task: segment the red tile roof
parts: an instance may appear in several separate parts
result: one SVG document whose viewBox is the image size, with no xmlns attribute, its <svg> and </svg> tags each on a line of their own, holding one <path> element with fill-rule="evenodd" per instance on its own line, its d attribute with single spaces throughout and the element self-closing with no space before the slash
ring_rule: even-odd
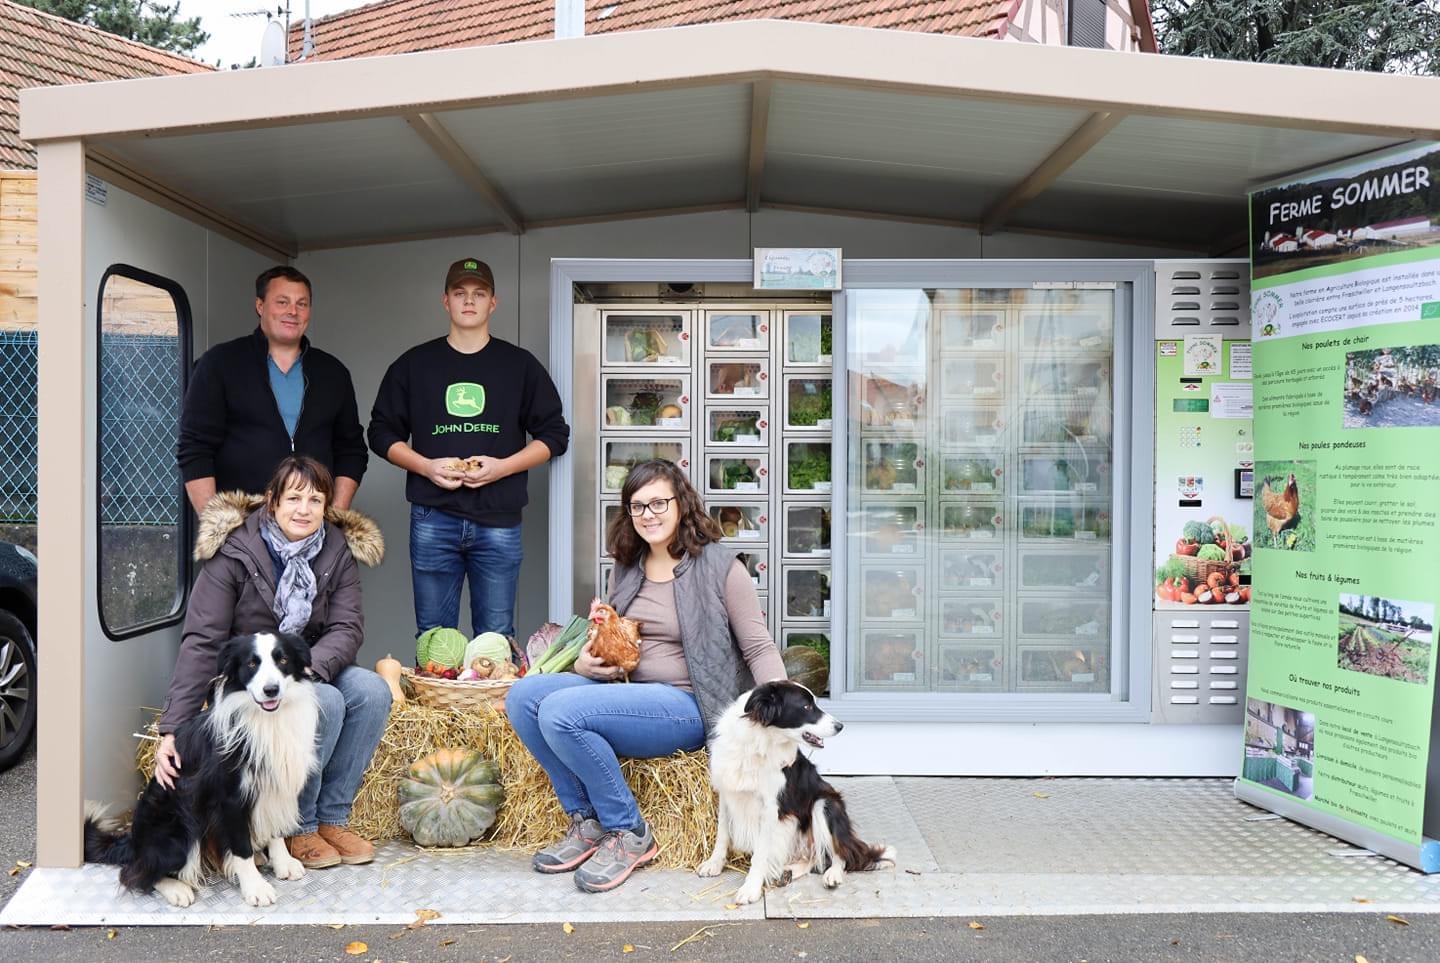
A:
<svg viewBox="0 0 1440 963">
<path fill-rule="evenodd" d="M 587 0 L 585 34 L 671 27 L 752 19 L 782 19 L 965 36 L 999 36 L 1018 4 L 1011 0 L 739 0 Z M 545 39 L 554 36 L 554 0 L 385 0 L 312 22 L 315 59 L 337 59 Z M 304 24 L 292 24 L 289 38 L 291 58 L 299 57 Z"/>
<path fill-rule="evenodd" d="M 19 137 L 19 114 L 18 91 L 23 88 L 207 71 L 213 67 L 4 0 L 0 0 L 0 91 L 0 169 L 34 169 L 35 150 Z"/>
</svg>

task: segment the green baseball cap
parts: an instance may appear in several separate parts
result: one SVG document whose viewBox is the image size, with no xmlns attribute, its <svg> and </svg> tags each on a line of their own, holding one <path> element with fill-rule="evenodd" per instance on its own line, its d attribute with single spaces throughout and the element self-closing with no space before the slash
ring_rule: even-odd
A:
<svg viewBox="0 0 1440 963">
<path fill-rule="evenodd" d="M 486 286 L 493 295 L 495 291 L 495 284 L 493 274 L 490 267 L 483 261 L 473 258 L 465 258 L 452 263 L 447 272 L 444 288 L 447 292 L 463 280 L 474 280 Z"/>
</svg>

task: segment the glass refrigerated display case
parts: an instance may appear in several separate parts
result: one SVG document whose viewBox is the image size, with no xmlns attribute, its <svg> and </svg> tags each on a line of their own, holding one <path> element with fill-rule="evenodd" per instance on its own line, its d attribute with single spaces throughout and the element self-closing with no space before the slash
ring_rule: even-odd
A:
<svg viewBox="0 0 1440 963">
<path fill-rule="evenodd" d="M 847 289 L 845 303 L 847 549 L 844 570 L 847 688 L 860 691 L 1116 694 L 1117 637 L 1111 593 L 1114 410 L 1112 378 L 1119 303 L 1115 290 L 1075 288 Z"/>
</svg>

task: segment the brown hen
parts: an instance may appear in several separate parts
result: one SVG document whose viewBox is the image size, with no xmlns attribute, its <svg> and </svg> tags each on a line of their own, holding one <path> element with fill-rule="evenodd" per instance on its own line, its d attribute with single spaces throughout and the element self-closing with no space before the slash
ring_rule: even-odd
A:
<svg viewBox="0 0 1440 963">
<path fill-rule="evenodd" d="M 1282 490 L 1272 490 L 1268 480 L 1262 485 L 1260 497 L 1266 516 L 1267 526 L 1274 536 L 1297 523 L 1299 518 L 1300 500 L 1296 476 L 1292 473 L 1288 477 L 1286 487 Z"/>
<path fill-rule="evenodd" d="M 640 659 L 640 622 L 619 615 L 614 608 L 597 598 L 593 600 L 587 617 L 590 623 L 587 636 L 591 654 L 606 663 L 620 668 L 627 674 L 637 666 Z"/>
</svg>

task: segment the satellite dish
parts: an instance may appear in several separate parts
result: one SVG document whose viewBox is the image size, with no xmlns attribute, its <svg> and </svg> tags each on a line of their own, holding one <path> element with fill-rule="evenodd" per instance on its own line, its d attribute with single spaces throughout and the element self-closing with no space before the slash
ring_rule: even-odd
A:
<svg viewBox="0 0 1440 963">
<path fill-rule="evenodd" d="M 266 26 L 262 40 L 259 62 L 262 67 L 285 65 L 286 60 L 285 54 L 286 42 L 285 30 L 277 20 L 270 20 Z"/>
</svg>

